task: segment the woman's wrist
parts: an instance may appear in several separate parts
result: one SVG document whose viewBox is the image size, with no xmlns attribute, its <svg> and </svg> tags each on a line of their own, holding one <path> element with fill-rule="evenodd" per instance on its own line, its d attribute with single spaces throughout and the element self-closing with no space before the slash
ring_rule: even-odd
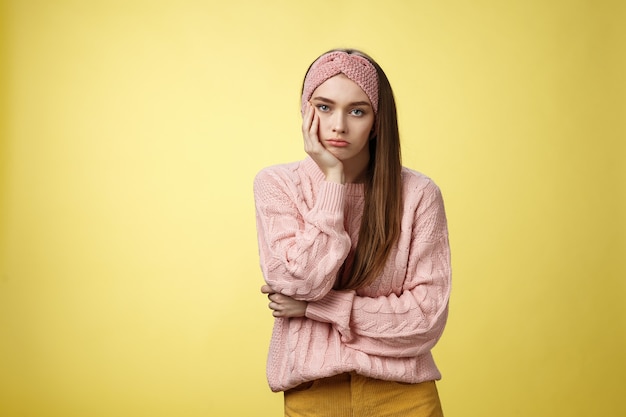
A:
<svg viewBox="0 0 626 417">
<path fill-rule="evenodd" d="M 333 170 L 328 170 L 325 174 L 325 179 L 329 182 L 333 182 L 341 184 L 345 184 L 345 176 L 343 170 L 344 169 L 331 169 Z"/>
</svg>

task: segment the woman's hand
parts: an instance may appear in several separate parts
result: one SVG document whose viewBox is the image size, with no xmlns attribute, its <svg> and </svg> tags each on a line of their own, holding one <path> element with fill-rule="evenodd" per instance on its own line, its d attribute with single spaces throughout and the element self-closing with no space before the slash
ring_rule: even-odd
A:
<svg viewBox="0 0 626 417">
<path fill-rule="evenodd" d="M 344 183 L 344 179 L 343 166 L 342 162 L 323 146 L 318 137 L 319 125 L 319 116 L 315 110 L 314 106 L 308 101 L 303 118 L 302 131 L 304 139 L 304 147 L 305 151 L 317 164 L 326 177 L 326 180 L 339 183 Z"/>
<path fill-rule="evenodd" d="M 269 307 L 273 312 L 274 317 L 292 318 L 305 316 L 306 308 L 308 303 L 304 301 L 300 301 L 273 291 L 268 285 L 263 285 L 261 288 L 261 292 L 268 295 L 268 299 L 270 300 Z"/>
</svg>

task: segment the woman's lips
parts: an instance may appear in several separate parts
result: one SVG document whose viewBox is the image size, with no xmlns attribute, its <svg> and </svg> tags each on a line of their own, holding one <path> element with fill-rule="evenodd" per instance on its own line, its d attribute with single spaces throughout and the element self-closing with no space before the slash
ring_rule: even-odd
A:
<svg viewBox="0 0 626 417">
<path fill-rule="evenodd" d="M 330 139 L 326 141 L 328 144 L 334 147 L 345 147 L 349 145 L 350 144 L 346 141 L 338 139 Z"/>
</svg>

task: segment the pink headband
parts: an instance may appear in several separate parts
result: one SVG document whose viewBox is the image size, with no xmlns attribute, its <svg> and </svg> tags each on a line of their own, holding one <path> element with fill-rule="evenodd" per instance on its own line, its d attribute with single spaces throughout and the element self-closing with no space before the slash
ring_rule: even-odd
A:
<svg viewBox="0 0 626 417">
<path fill-rule="evenodd" d="M 334 51 L 323 55 L 314 62 L 308 72 L 305 78 L 302 99 L 302 112 L 304 113 L 305 105 L 310 99 L 315 89 L 324 82 L 334 76 L 339 74 L 343 74 L 356 83 L 367 95 L 372 105 L 375 114 L 377 114 L 378 108 L 378 78 L 377 71 L 369 60 L 357 54 L 351 54 L 341 51 Z"/>
</svg>

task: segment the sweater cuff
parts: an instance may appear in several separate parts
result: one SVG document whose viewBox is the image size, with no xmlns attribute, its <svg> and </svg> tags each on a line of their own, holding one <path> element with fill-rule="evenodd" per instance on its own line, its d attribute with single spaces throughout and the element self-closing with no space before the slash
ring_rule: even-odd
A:
<svg viewBox="0 0 626 417">
<path fill-rule="evenodd" d="M 321 322 L 330 323 L 339 331 L 344 342 L 349 342 L 352 338 L 350 330 L 350 321 L 353 302 L 355 295 L 355 291 L 339 291 L 331 290 L 328 294 L 318 301 L 308 303 L 305 313 L 305 316 L 310 319 Z"/>
<path fill-rule="evenodd" d="M 343 213 L 344 205 L 345 185 L 327 181 L 323 181 L 320 188 L 316 205 L 320 211 L 327 212 L 339 212 Z"/>
</svg>

